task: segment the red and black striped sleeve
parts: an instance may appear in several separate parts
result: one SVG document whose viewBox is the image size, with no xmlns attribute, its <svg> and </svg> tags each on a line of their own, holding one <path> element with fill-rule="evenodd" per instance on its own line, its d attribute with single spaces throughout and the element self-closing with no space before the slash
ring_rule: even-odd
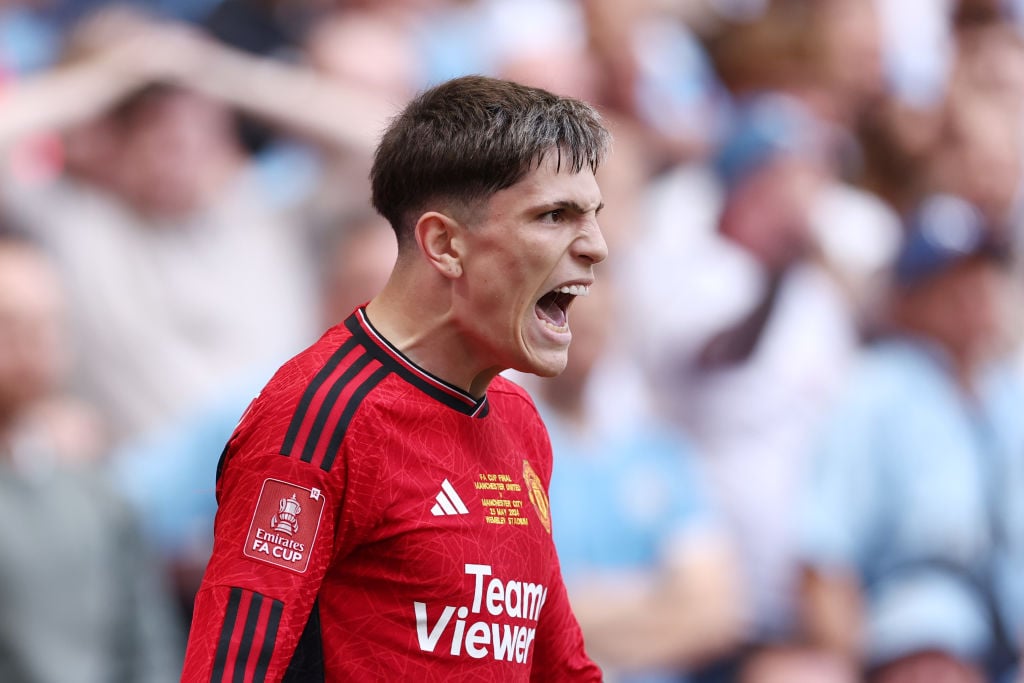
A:
<svg viewBox="0 0 1024 683">
<path fill-rule="evenodd" d="M 360 344 L 342 343 L 312 371 L 285 365 L 247 412 L 222 457 L 217 488 L 219 505 L 215 523 L 213 552 L 196 599 L 182 681 L 243 683 L 288 680 L 316 681 L 323 678 L 317 597 L 329 564 L 358 542 L 359 533 L 370 526 L 374 507 L 361 492 L 371 495 L 379 475 L 372 456 L 356 459 L 346 458 L 346 435 L 354 415 L 384 376 L 380 362 L 369 356 Z"/>
<path fill-rule="evenodd" d="M 281 680 L 293 657 L 313 612 L 315 601 L 335 547 L 335 518 L 338 513 L 339 489 L 306 463 L 289 464 L 279 454 L 263 454 L 256 457 L 228 461 L 221 476 L 220 505 L 215 523 L 214 549 L 195 602 L 182 681 L 244 683 Z"/>
<path fill-rule="evenodd" d="M 214 657 L 211 681 L 229 680 L 265 680 L 276 640 L 284 603 L 256 592 L 232 586 L 228 592 L 228 600 L 225 610 L 225 618 L 221 628 Z"/>
</svg>

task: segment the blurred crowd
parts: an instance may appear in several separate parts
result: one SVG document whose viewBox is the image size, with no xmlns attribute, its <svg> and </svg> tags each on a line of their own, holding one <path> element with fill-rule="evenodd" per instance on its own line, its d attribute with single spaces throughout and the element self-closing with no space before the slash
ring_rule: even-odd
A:
<svg viewBox="0 0 1024 683">
<path fill-rule="evenodd" d="M 220 451 L 246 404 L 278 366 L 376 294 L 397 253 L 392 231 L 369 207 L 368 169 L 377 137 L 390 115 L 420 89 L 450 77 L 483 72 L 582 98 L 598 105 L 615 137 L 613 154 L 598 175 L 606 206 L 600 218 L 612 254 L 590 296 L 573 304 L 570 367 L 556 379 L 524 378 L 551 432 L 556 461 L 551 490 L 555 541 L 588 648 L 612 682 L 783 683 L 1015 682 L 1024 639 L 1024 342 L 1021 185 L 1024 178 L 1024 1 L 1008 0 L 137 0 L 0 0 L 0 510 L 0 681 L 177 681 L 192 599 L 211 547 L 215 468 Z"/>
</svg>

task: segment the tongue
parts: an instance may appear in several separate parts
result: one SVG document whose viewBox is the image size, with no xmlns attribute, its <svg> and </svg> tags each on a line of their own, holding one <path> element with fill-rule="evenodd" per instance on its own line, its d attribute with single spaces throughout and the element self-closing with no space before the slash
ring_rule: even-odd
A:
<svg viewBox="0 0 1024 683">
<path fill-rule="evenodd" d="M 567 321 L 566 315 L 564 309 L 557 304 L 558 294 L 553 292 L 546 295 L 539 300 L 535 306 L 538 317 L 559 328 L 564 327 Z"/>
</svg>

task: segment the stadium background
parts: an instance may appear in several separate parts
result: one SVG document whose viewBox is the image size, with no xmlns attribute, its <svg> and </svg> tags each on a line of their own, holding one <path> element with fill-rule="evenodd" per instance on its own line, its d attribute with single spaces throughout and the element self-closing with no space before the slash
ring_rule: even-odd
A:
<svg viewBox="0 0 1024 683">
<path fill-rule="evenodd" d="M 614 154 L 599 175 L 607 206 L 601 220 L 612 253 L 593 297 L 576 305 L 571 367 L 558 381 L 525 379 L 552 430 L 557 466 L 552 492 L 556 538 L 591 648 L 614 680 L 856 681 L 856 671 L 923 649 L 969 663 L 992 644 L 994 625 L 941 592 L 922 613 L 867 617 L 859 633 L 821 625 L 807 579 L 809 568 L 870 583 L 864 565 L 828 558 L 810 518 L 827 517 L 831 499 L 812 473 L 831 425 L 844 420 L 843 397 L 863 386 L 862 354 L 890 332 L 903 261 L 912 251 L 945 269 L 976 243 L 992 241 L 1015 256 L 1019 240 L 1024 111 L 1024 1 L 998 0 L 151 0 L 116 5 L 96 0 L 0 2 L 0 462 L 6 523 L 0 525 L 0 680 L 31 680 L 19 657 L 60 681 L 114 680 L 101 672 L 124 668 L 127 680 L 173 680 L 194 590 L 209 550 L 215 460 L 238 415 L 275 367 L 375 293 L 395 256 L 391 232 L 368 207 L 367 172 L 376 137 L 390 114 L 421 88 L 467 72 L 505 77 L 586 99 L 600 108 L 615 136 Z M 885 525 L 905 526 L 934 545 L 901 550 L 933 559 L 961 542 L 986 571 L 1006 559 L 1008 578 L 994 590 L 1013 643 L 1024 614 L 1024 574 L 1011 568 L 1024 551 L 1018 480 L 1003 471 L 1001 494 L 983 477 L 965 477 L 940 428 L 952 415 L 923 397 L 915 411 L 896 410 L 893 420 L 925 419 L 920 453 L 867 453 L 851 476 L 873 477 L 871 458 L 907 458 L 893 487 L 941 491 L 942 501 L 979 500 L 992 512 L 976 525 L 913 508 L 885 507 Z M 935 315 L 970 334 L 1008 383 L 1022 373 L 1020 284 L 1014 258 L 998 293 L 943 298 Z M 137 629 L 135 654 L 96 645 L 97 632 Z M 25 238 L 43 248 L 47 262 L 4 252 L 4 245 Z M 1010 471 L 1024 457 L 1008 417 Z M 910 574 L 900 591 L 927 591 L 931 576 Z M 988 306 L 993 324 L 972 329 L 971 312 Z M 931 230 L 951 238 L 923 246 L 912 239 Z M 977 680 L 975 671 L 949 666 L 951 680 Z"/>
</svg>

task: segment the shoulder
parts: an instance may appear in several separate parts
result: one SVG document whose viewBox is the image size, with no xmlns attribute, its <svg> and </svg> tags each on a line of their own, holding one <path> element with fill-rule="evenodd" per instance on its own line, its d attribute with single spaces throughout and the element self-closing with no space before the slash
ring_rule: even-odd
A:
<svg viewBox="0 0 1024 683">
<path fill-rule="evenodd" d="M 264 391 L 286 392 L 309 384 L 319 372 L 328 366 L 340 364 L 354 347 L 352 335 L 343 325 L 337 325 L 327 330 L 318 340 L 283 364 L 268 383 Z"/>
<path fill-rule="evenodd" d="M 492 382 L 488 390 L 488 401 L 490 405 L 492 416 L 496 416 L 500 419 L 509 421 L 522 420 L 534 422 L 543 427 L 543 422 L 535 402 L 527 390 L 509 378 L 499 375 Z"/>
<path fill-rule="evenodd" d="M 523 403 L 535 410 L 534 403 L 529 393 L 520 385 L 511 379 L 503 375 L 498 375 L 492 382 L 488 390 L 488 396 L 492 403 L 496 399 L 502 401 L 508 400 L 512 402 Z"/>
<path fill-rule="evenodd" d="M 552 451 L 550 439 L 546 425 L 529 393 L 522 387 L 506 377 L 498 376 L 492 383 L 488 391 L 488 400 L 491 404 L 488 419 L 498 420 L 504 423 L 508 432 L 513 440 L 517 440 L 520 446 L 533 455 L 534 462 L 545 485 L 550 481 L 552 466 Z"/>
</svg>

